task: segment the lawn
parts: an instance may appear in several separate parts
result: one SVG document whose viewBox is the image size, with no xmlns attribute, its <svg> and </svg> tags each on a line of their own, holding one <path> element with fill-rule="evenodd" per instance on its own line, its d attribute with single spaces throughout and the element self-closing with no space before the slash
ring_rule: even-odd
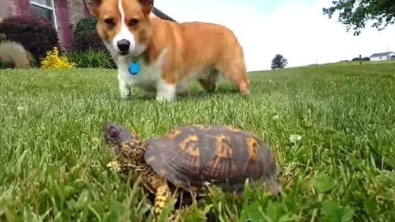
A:
<svg viewBox="0 0 395 222">
<path fill-rule="evenodd" d="M 150 100 L 143 100 L 140 93 L 133 101 L 122 101 L 119 97 L 115 71 L 108 70 L 20 71 L 3 71 L 0 75 L 0 150 L 0 221 L 152 221 L 152 214 L 149 201 L 138 187 L 130 187 L 124 178 L 106 169 L 107 162 L 111 160 L 110 154 L 103 141 L 102 127 L 106 121 L 114 121 L 122 124 L 145 138 L 161 135 L 178 125 L 198 123 L 213 123 L 230 124 L 256 133 L 262 137 L 277 156 L 279 167 L 279 179 L 285 191 L 279 199 L 268 198 L 258 187 L 245 189 L 245 199 L 236 200 L 231 196 L 219 195 L 180 211 L 177 217 L 183 221 L 205 221 L 204 211 L 210 221 L 249 221 L 253 222 L 270 221 L 390 221 L 395 219 L 395 99 L 395 63 L 380 64 L 368 65 L 308 67 L 251 73 L 251 95 L 247 97 L 240 96 L 231 85 L 225 83 L 217 94 L 204 95 L 196 85 L 192 87 L 193 94 L 171 104 L 163 104 Z"/>
</svg>

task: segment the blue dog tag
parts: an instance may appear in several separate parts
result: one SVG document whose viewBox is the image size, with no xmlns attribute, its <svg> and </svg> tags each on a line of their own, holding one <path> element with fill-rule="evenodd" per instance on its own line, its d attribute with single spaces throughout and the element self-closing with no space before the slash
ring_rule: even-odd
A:
<svg viewBox="0 0 395 222">
<path fill-rule="evenodd" d="M 129 66 L 129 70 L 130 74 L 134 75 L 138 74 L 140 69 L 139 64 L 135 62 L 131 62 Z"/>
</svg>

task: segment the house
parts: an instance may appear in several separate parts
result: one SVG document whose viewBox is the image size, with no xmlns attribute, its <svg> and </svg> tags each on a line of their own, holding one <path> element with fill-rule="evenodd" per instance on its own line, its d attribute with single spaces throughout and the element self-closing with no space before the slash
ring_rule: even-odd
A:
<svg viewBox="0 0 395 222">
<path fill-rule="evenodd" d="M 375 53 L 370 56 L 370 61 L 378 61 L 391 60 L 395 59 L 395 53 L 393 52 L 383 52 L 381 53 Z"/>
<path fill-rule="evenodd" d="M 58 33 L 61 44 L 64 48 L 70 47 L 72 43 L 72 29 L 80 19 L 91 15 L 84 0 L 0 0 L 0 18 L 0 22 L 5 18 L 10 17 L 8 16 L 22 15 L 30 12 L 34 14 L 45 18 L 51 21 Z M 154 8 L 153 13 L 162 19 L 176 21 L 156 8 Z"/>
</svg>

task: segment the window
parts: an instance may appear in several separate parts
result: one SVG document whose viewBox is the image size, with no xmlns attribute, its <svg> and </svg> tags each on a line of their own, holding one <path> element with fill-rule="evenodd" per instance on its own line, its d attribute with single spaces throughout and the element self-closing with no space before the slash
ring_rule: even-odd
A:
<svg viewBox="0 0 395 222">
<path fill-rule="evenodd" d="M 55 28 L 57 31 L 57 22 L 56 17 L 54 4 L 54 0 L 30 0 L 30 4 L 32 12 L 36 15 L 44 18 L 47 19 L 52 22 L 52 24 Z"/>
</svg>

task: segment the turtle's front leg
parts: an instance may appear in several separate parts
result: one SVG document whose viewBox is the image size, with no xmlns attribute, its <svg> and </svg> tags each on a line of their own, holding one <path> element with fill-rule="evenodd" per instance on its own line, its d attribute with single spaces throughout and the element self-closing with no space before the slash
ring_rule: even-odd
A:
<svg viewBox="0 0 395 222">
<path fill-rule="evenodd" d="M 108 163 L 107 166 L 110 170 L 117 172 L 120 172 L 121 170 L 121 168 L 118 162 L 116 161 L 112 161 Z"/>
<path fill-rule="evenodd" d="M 154 211 L 156 219 L 158 220 L 161 214 L 166 203 L 170 200 L 171 196 L 171 191 L 169 187 L 165 181 L 164 184 L 163 184 L 157 188 L 157 189 L 154 206 Z"/>
</svg>

